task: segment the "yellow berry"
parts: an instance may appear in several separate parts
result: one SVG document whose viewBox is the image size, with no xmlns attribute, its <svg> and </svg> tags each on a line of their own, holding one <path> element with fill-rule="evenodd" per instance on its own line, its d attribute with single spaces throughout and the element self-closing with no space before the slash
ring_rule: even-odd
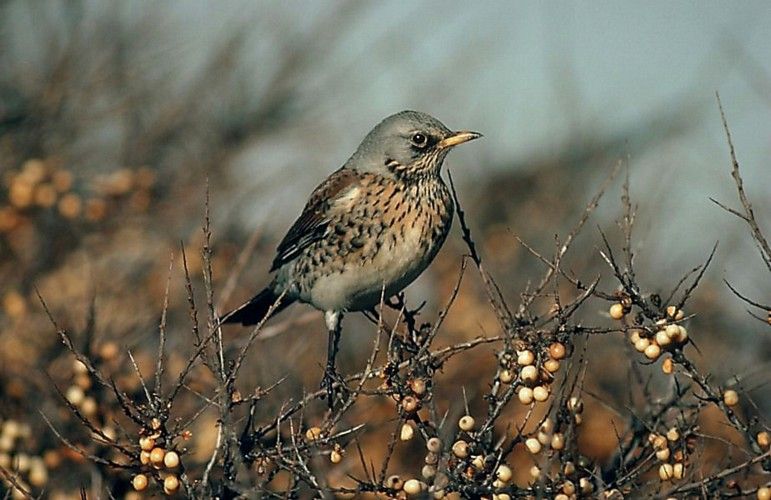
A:
<svg viewBox="0 0 771 500">
<path fill-rule="evenodd" d="M 675 427 L 671 427 L 667 432 L 666 436 L 669 441 L 677 441 L 680 437 L 678 429 Z"/>
<path fill-rule="evenodd" d="M 655 334 L 654 338 L 656 343 L 660 346 L 664 346 L 669 345 L 672 341 L 672 339 L 665 330 L 660 330 Z M 675 326 L 674 324 L 669 326 Z"/>
<path fill-rule="evenodd" d="M 661 348 L 656 344 L 651 344 L 645 349 L 644 353 L 647 358 L 651 360 L 657 360 L 661 353 Z"/>
<path fill-rule="evenodd" d="M 576 489 L 575 485 L 572 481 L 568 480 L 563 483 L 562 484 L 561 489 L 564 494 L 568 495 L 572 495 L 575 493 Z"/>
<path fill-rule="evenodd" d="M 341 462 L 343 457 L 341 453 L 337 450 L 332 450 L 330 454 L 330 460 L 333 464 L 337 464 Z"/>
<path fill-rule="evenodd" d="M 532 351 L 528 350 L 518 351 L 517 363 L 522 366 L 526 366 L 534 364 L 535 357 Z"/>
<path fill-rule="evenodd" d="M 656 451 L 656 458 L 662 462 L 666 462 L 670 457 L 671 450 L 667 447 Z"/>
<path fill-rule="evenodd" d="M 771 500 L 771 487 L 762 487 L 758 488 L 757 493 L 757 500 Z"/>
<path fill-rule="evenodd" d="M 611 318 L 615 320 L 619 320 L 624 317 L 625 313 L 623 305 L 619 303 L 615 303 L 610 307 L 609 312 Z"/>
<path fill-rule="evenodd" d="M 536 386 L 533 390 L 533 396 L 535 400 L 539 402 L 543 402 L 547 400 L 549 396 L 549 389 L 545 386 Z"/>
<path fill-rule="evenodd" d="M 426 447 L 428 451 L 433 453 L 437 453 L 441 452 L 442 447 L 442 443 L 440 438 L 436 437 L 432 437 L 426 442 Z"/>
<path fill-rule="evenodd" d="M 164 462 L 165 454 L 165 450 L 159 447 L 155 447 L 150 453 L 150 461 L 155 465 L 159 465 Z"/>
<path fill-rule="evenodd" d="M 564 345 L 559 342 L 554 342 L 549 347 L 549 355 L 555 360 L 560 360 L 565 358 L 566 354 L 566 349 Z"/>
<path fill-rule="evenodd" d="M 81 403 L 80 408 L 81 411 L 85 416 L 90 417 L 96 415 L 98 409 L 98 405 L 95 399 L 91 397 L 85 397 Z"/>
<path fill-rule="evenodd" d="M 667 481 L 671 480 L 674 476 L 674 468 L 672 464 L 666 463 L 659 466 L 659 476 L 662 481 Z"/>
<path fill-rule="evenodd" d="M 136 491 L 142 491 L 147 488 L 148 482 L 148 477 L 143 474 L 139 474 L 133 477 L 132 483 L 133 487 Z"/>
<path fill-rule="evenodd" d="M 739 401 L 739 397 L 738 393 L 734 390 L 729 389 L 725 391 L 723 395 L 723 399 L 724 403 L 728 406 L 735 406 Z"/>
<path fill-rule="evenodd" d="M 644 352 L 651 344 L 650 340 L 647 338 L 642 337 L 638 339 L 634 346 L 636 351 L 640 352 Z"/>
<path fill-rule="evenodd" d="M 151 452 L 142 450 L 140 453 L 140 462 L 142 465 L 146 465 L 150 464 L 150 453 Z"/>
<path fill-rule="evenodd" d="M 452 451 L 455 456 L 459 458 L 467 458 L 469 451 L 469 447 L 467 442 L 463 440 L 459 440 L 454 443 L 452 447 Z"/>
<path fill-rule="evenodd" d="M 564 449 L 565 441 L 563 433 L 556 433 L 552 436 L 551 443 L 551 448 L 558 451 Z"/>
<path fill-rule="evenodd" d="M 164 492 L 168 494 L 174 493 L 178 490 L 179 486 L 179 481 L 176 476 L 172 474 L 173 475 L 166 476 L 164 480 Z"/>
<path fill-rule="evenodd" d="M 683 478 L 684 476 L 685 471 L 684 464 L 680 462 L 677 463 L 673 465 L 673 477 L 678 480 Z"/>
<path fill-rule="evenodd" d="M 518 398 L 521 403 L 527 405 L 532 403 L 534 395 L 533 394 L 533 389 L 526 387 L 521 387 L 518 392 Z"/>
<path fill-rule="evenodd" d="M 168 468 L 172 469 L 178 466 L 180 461 L 179 456 L 176 452 L 172 451 L 166 453 L 163 460 L 164 465 Z"/>
<path fill-rule="evenodd" d="M 425 393 L 426 387 L 426 382 L 422 379 L 414 379 L 410 381 L 410 387 L 413 392 L 417 395 L 421 395 Z"/>
<path fill-rule="evenodd" d="M 401 426 L 400 435 L 400 441 L 407 441 L 411 440 L 414 436 L 414 428 L 409 423 L 405 423 Z"/>
<path fill-rule="evenodd" d="M 529 438 L 525 441 L 525 445 L 528 450 L 531 454 L 536 454 L 540 452 L 541 450 L 541 443 L 535 438 Z"/>
<path fill-rule="evenodd" d="M 311 441 L 315 441 L 321 438 L 322 436 L 322 432 L 320 428 L 316 426 L 314 426 L 307 429 L 305 434 L 306 440 Z"/>
<path fill-rule="evenodd" d="M 65 395 L 66 399 L 73 405 L 78 406 L 82 403 L 85 398 L 85 394 L 82 388 L 78 386 L 74 385 L 68 388 Z"/>
<path fill-rule="evenodd" d="M 677 321 L 682 320 L 684 316 L 684 312 L 681 310 L 677 309 L 675 305 L 669 305 L 666 310 L 668 317 L 669 317 L 676 320 Z"/>
<path fill-rule="evenodd" d="M 535 382 L 538 377 L 538 372 L 537 368 L 533 365 L 527 365 L 522 368 L 520 372 L 520 378 L 525 382 Z"/>
<path fill-rule="evenodd" d="M 422 484 L 419 480 L 415 479 L 409 479 L 404 483 L 403 490 L 409 495 L 417 495 L 421 493 L 422 489 Z"/>
<path fill-rule="evenodd" d="M 408 413 L 413 413 L 419 409 L 419 403 L 418 399 L 413 396 L 407 396 L 402 399 L 401 404 L 404 411 Z"/>
<path fill-rule="evenodd" d="M 475 420 L 471 415 L 466 415 L 461 417 L 458 424 L 460 429 L 467 432 L 473 430 L 475 424 Z"/>
<path fill-rule="evenodd" d="M 509 383 L 514 379 L 514 375 L 513 374 L 510 370 L 506 369 L 500 371 L 498 378 L 503 383 Z"/>
<path fill-rule="evenodd" d="M 771 435 L 766 431 L 762 431 L 757 434 L 757 441 L 760 447 L 764 449 L 768 448 L 771 444 Z"/>
<path fill-rule="evenodd" d="M 512 472 L 511 468 L 504 464 L 500 464 L 496 472 L 496 477 L 501 481 L 505 483 L 509 482 L 513 476 L 513 472 Z"/>
<path fill-rule="evenodd" d="M 140 438 L 139 443 L 141 450 L 150 452 L 148 451 L 152 450 L 155 446 L 155 439 L 145 436 Z"/>
<path fill-rule="evenodd" d="M 404 484 L 399 475 L 391 475 L 386 479 L 385 483 L 385 487 L 396 490 L 401 490 Z"/>
<path fill-rule="evenodd" d="M 673 373 L 674 371 L 674 363 L 672 359 L 668 358 L 663 361 L 662 365 L 662 369 L 663 373 L 668 374 L 668 375 Z"/>
<path fill-rule="evenodd" d="M 544 362 L 544 368 L 550 373 L 555 373 L 559 370 L 560 364 L 560 362 L 555 359 L 549 359 Z"/>
</svg>

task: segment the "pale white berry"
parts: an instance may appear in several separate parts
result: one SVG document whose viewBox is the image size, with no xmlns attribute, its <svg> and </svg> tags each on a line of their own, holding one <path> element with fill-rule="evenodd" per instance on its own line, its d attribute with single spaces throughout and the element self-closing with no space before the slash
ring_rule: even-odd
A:
<svg viewBox="0 0 771 500">
<path fill-rule="evenodd" d="M 533 390 L 533 396 L 536 401 L 541 402 L 546 401 L 549 396 L 549 391 L 547 387 L 543 386 L 536 386 Z"/>
<path fill-rule="evenodd" d="M 536 454 L 540 452 L 542 447 L 540 442 L 535 438 L 528 438 L 525 442 L 526 447 L 531 454 Z"/>
<path fill-rule="evenodd" d="M 534 363 L 535 357 L 532 351 L 528 350 L 518 351 L 517 364 L 524 366 L 532 365 Z"/>
<path fill-rule="evenodd" d="M 674 476 L 674 468 L 672 464 L 666 463 L 659 466 L 659 476 L 662 481 L 667 481 L 671 480 Z"/>
<path fill-rule="evenodd" d="M 661 348 L 656 344 L 651 344 L 645 349 L 644 353 L 647 358 L 651 360 L 657 360 L 661 353 Z"/>
<path fill-rule="evenodd" d="M 625 313 L 623 305 L 619 303 L 614 303 L 609 309 L 609 314 L 611 318 L 615 320 L 619 320 L 624 317 Z"/>
<path fill-rule="evenodd" d="M 518 392 L 518 398 L 521 403 L 527 405 L 532 403 L 534 397 L 533 393 L 533 389 L 526 387 L 521 387 Z"/>
<path fill-rule="evenodd" d="M 734 390 L 729 389 L 725 391 L 723 395 L 723 399 L 724 403 L 728 406 L 735 406 L 739 401 L 739 397 L 738 393 Z"/>
<path fill-rule="evenodd" d="M 510 467 L 502 463 L 497 469 L 496 473 L 496 477 L 501 481 L 505 483 L 509 482 L 513 478 L 513 473 Z"/>
<path fill-rule="evenodd" d="M 458 425 L 460 429 L 467 432 L 473 430 L 475 423 L 475 419 L 469 415 L 465 415 L 459 419 Z"/>
<path fill-rule="evenodd" d="M 405 423 L 401 426 L 400 435 L 400 441 L 408 441 L 412 439 L 414 435 L 414 428 L 409 423 Z"/>
</svg>

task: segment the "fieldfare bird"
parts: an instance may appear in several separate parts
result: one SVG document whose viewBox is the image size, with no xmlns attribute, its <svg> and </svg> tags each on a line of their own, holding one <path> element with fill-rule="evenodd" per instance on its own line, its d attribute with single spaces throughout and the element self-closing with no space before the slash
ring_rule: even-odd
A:
<svg viewBox="0 0 771 500">
<path fill-rule="evenodd" d="M 448 235 L 454 214 L 454 203 L 450 192 L 440 176 L 441 167 L 448 152 L 455 146 L 480 137 L 480 133 L 469 131 L 452 131 L 431 115 L 415 111 L 402 111 L 383 120 L 363 140 L 356 151 L 341 168 L 332 174 L 313 191 L 301 214 L 280 243 L 270 271 L 276 274 L 270 285 L 244 304 L 221 318 L 221 323 L 259 324 L 272 308 L 274 314 L 296 301 L 307 303 L 324 312 L 329 334 L 327 364 L 322 384 L 326 388 L 330 408 L 334 402 L 335 359 L 343 314 L 349 311 L 372 311 L 383 296 L 389 298 L 402 290 L 417 278 L 433 260 Z"/>
</svg>

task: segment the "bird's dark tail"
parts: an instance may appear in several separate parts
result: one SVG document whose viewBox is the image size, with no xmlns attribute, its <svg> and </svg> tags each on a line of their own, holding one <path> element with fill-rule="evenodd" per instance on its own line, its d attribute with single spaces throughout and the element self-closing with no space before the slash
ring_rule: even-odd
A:
<svg viewBox="0 0 771 500">
<path fill-rule="evenodd" d="M 255 325 L 262 321 L 268 313 L 271 307 L 275 304 L 279 297 L 269 286 L 263 290 L 244 304 L 220 318 L 220 324 L 239 323 L 245 326 Z M 284 297 L 279 305 L 273 310 L 272 314 L 275 314 L 291 304 L 295 300 Z"/>
</svg>

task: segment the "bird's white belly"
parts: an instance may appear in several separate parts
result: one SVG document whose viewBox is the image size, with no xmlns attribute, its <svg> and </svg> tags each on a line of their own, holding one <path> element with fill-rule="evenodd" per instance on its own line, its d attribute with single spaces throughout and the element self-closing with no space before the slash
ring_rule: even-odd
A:
<svg viewBox="0 0 771 500">
<path fill-rule="evenodd" d="M 431 246 L 422 241 L 423 235 L 422 228 L 418 226 L 405 231 L 403 238 L 398 238 L 396 244 L 390 247 L 384 244 L 371 260 L 350 262 L 341 271 L 326 275 L 317 279 L 310 291 L 310 301 L 315 307 L 325 310 L 360 310 L 372 307 L 379 303 L 383 292 L 386 299 L 408 286 L 429 264 L 434 252 Z M 368 241 L 367 245 L 374 244 Z"/>
</svg>

